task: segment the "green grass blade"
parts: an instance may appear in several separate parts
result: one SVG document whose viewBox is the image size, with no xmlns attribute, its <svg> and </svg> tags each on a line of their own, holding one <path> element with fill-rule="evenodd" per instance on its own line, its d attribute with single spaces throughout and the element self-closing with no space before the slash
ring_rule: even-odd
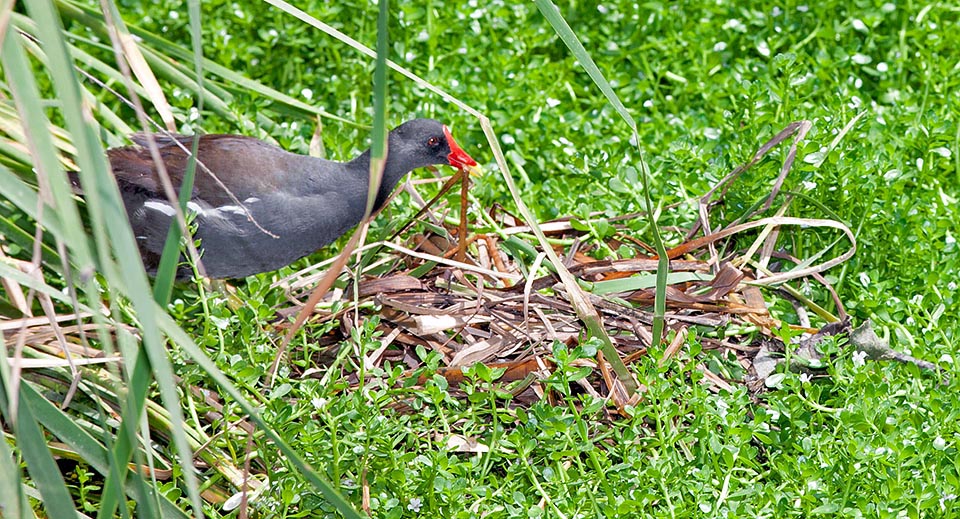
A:
<svg viewBox="0 0 960 519">
<path fill-rule="evenodd" d="M 657 274 L 645 274 L 643 275 L 637 275 L 624 278 L 590 283 L 584 283 L 589 287 L 589 291 L 596 295 L 604 295 L 613 293 L 628 292 L 650 288 L 656 286 L 658 279 Z M 703 281 L 708 281 L 713 279 L 712 275 L 693 272 L 674 272 L 667 275 L 667 284 L 669 285 L 681 283 Z"/>
<path fill-rule="evenodd" d="M 0 234 L 2 234 L 5 242 L 16 245 L 25 250 L 29 250 L 34 246 L 35 236 L 35 229 L 26 227 L 33 222 L 26 222 L 19 218 L 11 218 L 4 216 L 0 216 Z M 42 265 L 52 268 L 59 268 L 61 264 L 59 253 L 47 243 L 43 242 L 40 249 Z M 1 172 L 4 168 L 0 167 Z"/>
<path fill-rule="evenodd" d="M 71 304 L 71 298 L 61 290 L 48 284 L 43 280 L 27 274 L 21 271 L 14 266 L 0 261 L 0 276 L 8 278 L 23 287 L 37 291 L 49 296 L 56 301 L 65 304 Z M 95 313 L 91 308 L 81 303 L 76 306 L 77 310 L 87 313 Z"/>
<path fill-rule="evenodd" d="M 147 356 L 140 352 L 135 355 L 126 356 L 124 361 L 133 364 L 129 378 L 129 392 L 125 403 L 124 418 L 117 430 L 109 457 L 111 462 L 103 473 L 106 477 L 98 517 L 112 517 L 120 502 L 119 487 L 134 484 L 139 496 L 145 496 L 151 487 L 140 480 L 133 483 L 126 483 L 128 472 L 122 469 L 133 456 L 136 445 L 136 432 L 143 409 L 142 403 L 146 401 L 146 392 L 151 379 Z"/>
<path fill-rule="evenodd" d="M 161 306 L 165 306 L 171 297 L 180 259 L 180 242 L 182 234 L 179 226 L 176 221 L 172 221 L 162 252 L 160 261 L 154 283 L 154 298 Z M 196 81 L 201 91 L 204 85 L 203 76 L 202 42 L 201 29 L 201 17 L 199 3 L 195 0 L 190 0 L 188 4 Z M 197 163 L 196 159 L 199 143 L 199 135 L 194 135 L 191 146 L 191 152 L 183 178 L 179 194 L 179 203 L 181 211 L 185 213 L 192 193 L 195 178 Z M 203 110 L 203 96 L 197 96 L 197 115 L 202 118 Z M 196 124 L 201 127 L 203 120 L 197 119 Z"/>
<path fill-rule="evenodd" d="M 0 394 L 0 413 L 12 427 L 16 441 L 30 476 L 39 490 L 43 500 L 43 507 L 48 517 L 65 518 L 79 517 L 69 491 L 51 452 L 47 447 L 45 435 L 39 426 L 29 405 L 21 402 L 14 411 L 11 407 L 11 402 L 8 396 L 12 388 L 12 375 L 5 359 L 0 364 L 0 383 L 2 387 Z M 20 382 L 21 393 L 25 385 L 22 381 Z"/>
<path fill-rule="evenodd" d="M 619 379 L 629 394 L 634 394 L 637 390 L 635 379 L 622 361 L 604 327 L 599 314 L 573 276 L 559 258 L 540 227 L 536 223 L 536 218 L 523 201 L 515 182 L 510 174 L 504 155 L 488 118 L 481 115 L 480 122 L 500 169 L 504 173 L 503 177 L 520 213 L 529 225 L 566 289 L 572 305 L 576 310 L 578 316 L 584 323 L 590 336 L 598 338 L 601 342 L 601 349 Z"/>
<path fill-rule="evenodd" d="M 23 487 L 24 481 L 22 472 L 6 439 L 0 439 L 0 472 L 8 477 L 0 478 L 0 508 L 3 512 L 3 517 L 20 518 L 31 517 L 31 508 Z"/>
<path fill-rule="evenodd" d="M 653 240 L 659 258 L 654 310 L 653 335 L 654 345 L 658 345 L 663 337 L 666 302 L 666 277 L 669 270 L 669 260 L 656 222 L 649 186 L 649 171 L 643 158 L 636 122 L 621 101 L 592 58 L 551 0 L 535 0 L 536 5 L 558 35 L 621 117 L 630 127 L 639 152 L 640 169 L 647 212 L 653 234 Z"/>
<path fill-rule="evenodd" d="M 29 406 L 25 405 L 18 408 L 17 422 L 15 428 L 15 434 L 18 446 L 22 453 L 30 475 L 42 495 L 44 508 L 49 517 L 67 518 L 72 517 L 78 517 L 73 501 L 59 468 L 46 444 L 43 432 L 38 425 Z"/>
<path fill-rule="evenodd" d="M 26 184 L 15 174 L 4 166 L 0 165 L 0 195 L 9 200 L 15 200 L 18 207 L 22 209 L 27 216 L 43 225 L 47 230 L 56 236 L 64 236 L 64 231 L 60 221 L 54 215 L 44 211 L 41 215 L 37 210 L 39 198 L 38 193 Z"/>
<path fill-rule="evenodd" d="M 621 117 L 635 132 L 637 128 L 636 123 L 632 116 L 623 104 L 590 55 L 564 18 L 555 4 L 550 0 L 535 0 L 535 4 L 546 19 L 577 60 Z"/>
<path fill-rule="evenodd" d="M 369 216 L 372 210 L 381 181 L 387 153 L 387 68 L 386 63 L 389 52 L 387 24 L 389 17 L 387 0 L 379 0 L 379 6 L 377 40 L 377 54 L 375 62 L 373 93 L 374 118 L 371 139 L 370 181 L 365 215 Z"/>
<path fill-rule="evenodd" d="M 2 182 L 4 191 L 11 190 L 9 194 L 18 197 L 9 199 L 15 201 L 35 218 L 39 216 L 52 231 L 58 239 L 70 245 L 73 258 L 81 270 L 93 269 L 92 254 L 84 233 L 79 213 L 72 199 L 72 192 L 57 159 L 58 152 L 49 130 L 49 122 L 44 113 L 38 87 L 27 62 L 16 31 L 9 31 L 3 43 L 2 57 L 5 70 L 9 73 L 10 86 L 14 95 L 25 137 L 28 143 L 37 173 L 47 185 L 51 199 L 43 202 L 48 207 L 39 215 L 38 206 L 42 199 L 23 183 L 19 185 L 9 176 Z M 23 207 L 28 204 L 32 207 Z"/>
</svg>

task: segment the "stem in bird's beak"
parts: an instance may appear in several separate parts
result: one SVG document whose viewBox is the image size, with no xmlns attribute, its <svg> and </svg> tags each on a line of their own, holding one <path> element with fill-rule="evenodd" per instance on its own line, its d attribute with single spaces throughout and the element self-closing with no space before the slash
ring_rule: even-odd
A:
<svg viewBox="0 0 960 519">
<path fill-rule="evenodd" d="M 443 125 L 443 129 L 450 151 L 447 158 L 450 165 L 459 169 L 467 171 L 475 175 L 479 175 L 479 169 L 476 161 L 465 152 L 455 141 L 447 126 Z"/>
</svg>

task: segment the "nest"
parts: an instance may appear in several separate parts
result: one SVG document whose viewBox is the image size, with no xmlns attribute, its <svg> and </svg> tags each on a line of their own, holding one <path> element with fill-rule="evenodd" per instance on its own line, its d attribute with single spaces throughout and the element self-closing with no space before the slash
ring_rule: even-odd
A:
<svg viewBox="0 0 960 519">
<path fill-rule="evenodd" d="M 557 399 L 541 382 L 555 370 L 554 349 L 558 343 L 573 348 L 594 335 L 611 346 L 592 359 L 577 359 L 578 366 L 592 368 L 592 375 L 578 380 L 579 390 L 612 402 L 614 410 L 622 413 L 642 396 L 642 387 L 627 370 L 616 370 L 656 351 L 658 363 L 668 363 L 686 343 L 692 327 L 703 351 L 718 350 L 737 360 L 746 376 L 735 380 L 699 366 L 712 387 L 730 389 L 733 384 L 746 384 L 753 391 L 761 391 L 776 362 L 754 365 L 787 348 L 779 339 L 784 325 L 802 339 L 819 341 L 824 335 L 850 331 L 841 300 L 821 273 L 853 256 L 856 238 L 844 224 L 830 220 L 784 217 L 791 196 L 773 216 L 759 219 L 758 215 L 769 212 L 795 159 L 797 144 L 811 127 L 807 121 L 791 124 L 699 200 L 699 216 L 685 233 L 687 240 L 666 252 L 670 262 L 664 317 L 667 332 L 661 341 L 654 339 L 656 275 L 658 264 L 654 246 L 633 235 L 626 224 L 641 213 L 605 220 L 617 230 L 602 243 L 588 240 L 588 233 L 569 218 L 535 224 L 495 207 L 482 220 L 499 224 L 498 232 L 470 235 L 463 232 L 472 222 L 448 225 L 440 208 L 424 203 L 425 227 L 431 230 L 411 236 L 403 247 L 391 241 L 370 244 L 355 251 L 362 265 L 349 286 L 323 295 L 327 304 L 317 305 L 316 285 L 328 286 L 340 271 L 333 260 L 277 282 L 287 290 L 292 305 L 279 311 L 282 316 L 301 315 L 288 337 L 308 318 L 315 323 L 339 319 L 340 326 L 319 340 L 326 348 L 315 358 L 316 366 L 328 365 L 359 323 L 376 317 L 381 346 L 358 357 L 366 369 L 400 364 L 422 383 L 426 372 L 421 351 L 436 352 L 442 361 L 438 372 L 455 388 L 465 377 L 464 370 L 478 363 L 498 370 L 503 388 L 511 394 L 510 405 L 525 405 L 543 398 Z M 765 203 L 746 218 L 720 229 L 711 226 L 711 214 L 734 181 L 778 144 L 795 137 Z M 798 228 L 839 230 L 848 240 L 849 248 L 829 253 L 841 240 L 811 258 L 798 258 L 775 246 L 782 234 Z M 791 285 L 817 283 L 831 299 L 838 315 L 833 315 Z M 597 260 L 590 254 L 601 247 L 614 251 L 626 244 L 641 252 L 634 258 Z M 798 322 L 786 323 L 770 314 L 773 299 L 789 301 Z M 568 284 L 548 258 L 552 254 L 561 259 L 562 267 L 577 283 Z M 810 313 L 821 323 L 837 323 L 824 330 L 811 324 Z M 310 368 L 301 374 L 318 377 L 325 369 Z M 358 385 L 355 371 L 341 374 Z M 536 224 L 546 240 L 532 236 Z M 591 318 L 602 327 L 587 331 Z"/>
</svg>

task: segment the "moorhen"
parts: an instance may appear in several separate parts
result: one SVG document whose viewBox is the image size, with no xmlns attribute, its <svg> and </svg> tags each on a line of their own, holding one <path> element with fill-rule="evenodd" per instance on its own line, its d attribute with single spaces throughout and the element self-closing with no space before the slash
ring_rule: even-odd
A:
<svg viewBox="0 0 960 519">
<path fill-rule="evenodd" d="M 198 158 L 207 170 L 198 166 L 188 210 L 195 214 L 196 234 L 200 241 L 201 257 L 207 276 L 218 279 L 239 278 L 281 268 L 327 245 L 361 221 L 365 211 L 369 181 L 370 150 L 345 163 L 291 153 L 255 138 L 237 135 L 204 135 L 199 138 Z M 154 274 L 175 212 L 163 191 L 143 133 L 131 137 L 137 145 L 110 149 L 107 154 L 145 265 Z M 445 125 L 430 119 L 416 119 L 403 123 L 388 134 L 388 154 L 380 188 L 376 196 L 374 210 L 379 209 L 402 177 L 416 168 L 445 163 L 464 170 L 475 168 L 477 164 L 455 141 Z M 154 135 L 175 190 L 179 190 L 193 137 Z M 189 269 L 179 269 L 178 278 L 189 277 Z"/>
</svg>

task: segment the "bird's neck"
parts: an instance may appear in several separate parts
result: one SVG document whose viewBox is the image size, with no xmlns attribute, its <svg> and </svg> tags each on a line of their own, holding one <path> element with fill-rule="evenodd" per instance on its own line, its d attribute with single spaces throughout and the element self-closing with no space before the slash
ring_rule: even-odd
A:
<svg viewBox="0 0 960 519">
<path fill-rule="evenodd" d="M 378 210 L 384 204 L 396 185 L 404 175 L 410 172 L 404 170 L 391 161 L 389 156 L 384 167 L 379 189 L 374 204 L 373 211 Z M 369 177 L 371 158 L 371 151 L 367 150 L 359 156 L 349 163 L 349 169 L 356 174 L 364 187 L 369 190 Z"/>
</svg>

